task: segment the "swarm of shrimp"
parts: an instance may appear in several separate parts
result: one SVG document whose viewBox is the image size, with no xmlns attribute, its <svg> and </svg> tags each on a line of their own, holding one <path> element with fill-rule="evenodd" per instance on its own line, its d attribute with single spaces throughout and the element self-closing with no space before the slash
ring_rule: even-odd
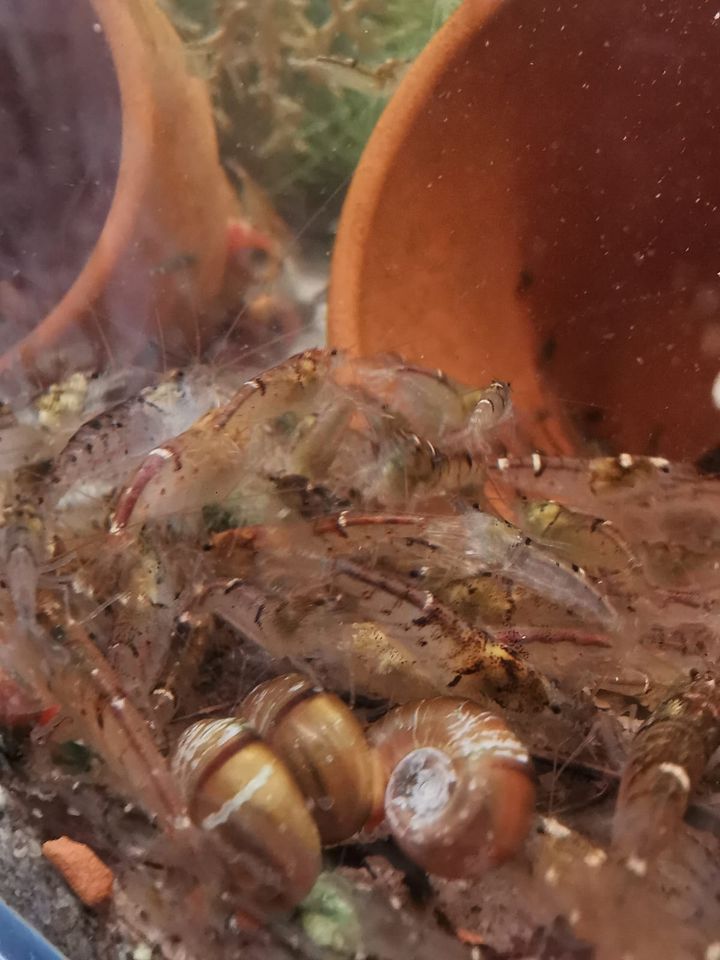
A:
<svg viewBox="0 0 720 960">
<path fill-rule="evenodd" d="M 674 958 L 714 956 L 720 919 L 706 887 L 718 840 L 706 770 L 720 741 L 720 696 L 714 678 L 720 645 L 720 484 L 689 467 L 629 455 L 591 461 L 503 457 L 503 432 L 512 428 L 508 384 L 466 389 L 441 373 L 386 358 L 364 362 L 326 351 L 309 351 L 236 386 L 219 386 L 203 368 L 176 374 L 116 407 L 81 383 L 71 403 L 63 385 L 7 428 L 3 496 L 0 666 L 22 698 L 60 709 L 52 724 L 35 730 L 34 774 L 64 784 L 63 770 L 48 760 L 59 743 L 81 743 L 92 758 L 86 784 L 136 804 L 158 831 L 153 854 L 134 855 L 162 865 L 164 880 L 153 882 L 155 908 L 168 930 L 180 921 L 169 905 L 177 895 L 204 892 L 185 937 L 189 957 L 211 944 L 233 957 L 239 933 L 226 922 L 239 908 L 255 915 L 270 882 L 255 864 L 238 887 L 222 841 L 200 824 L 170 758 L 190 721 L 232 716 L 257 681 L 295 672 L 346 700 L 363 726 L 396 706 L 439 696 L 478 706 L 509 732 L 484 738 L 500 764 L 512 741 L 512 757 L 532 756 L 539 787 L 539 816 L 527 840 L 524 832 L 493 877 L 523 909 L 510 925 L 488 910 L 476 932 L 502 951 L 523 935 L 529 945 L 563 916 L 566 955 L 590 942 L 599 957 L 654 957 L 671 945 Z M 423 777 L 445 776 L 434 752 L 459 729 L 433 724 L 433 741 L 416 740 Z M 451 926 L 467 927 L 467 917 L 445 881 L 432 880 Z M 493 804 L 516 809 L 520 779 L 493 779 Z M 131 917 L 146 874 L 130 862 L 123 910 Z M 416 955 L 457 946 L 436 928 Z M 285 919 L 268 921 L 279 945 L 290 936 Z M 479 878 L 469 894 L 477 904 L 489 895 Z M 388 929 L 378 902 L 370 912 L 378 929 Z M 411 722 L 391 713 L 382 731 Z M 223 736 L 244 739 L 234 720 Z M 417 849 L 398 832 L 400 849 Z M 370 742 L 385 742 L 370 724 Z M 428 863 L 449 863 L 447 851 Z"/>
</svg>

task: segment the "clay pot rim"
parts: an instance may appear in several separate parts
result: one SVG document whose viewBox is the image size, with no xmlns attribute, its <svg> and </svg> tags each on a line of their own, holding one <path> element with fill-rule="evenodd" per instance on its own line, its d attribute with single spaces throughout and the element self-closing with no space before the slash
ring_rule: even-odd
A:
<svg viewBox="0 0 720 960">
<path fill-rule="evenodd" d="M 31 332 L 7 351 L 1 365 L 6 366 L 12 357 L 31 358 L 54 346 L 98 298 L 132 233 L 150 177 L 150 158 L 153 140 L 153 122 L 152 107 L 146 95 L 152 67 L 126 1 L 108 0 L 88 0 L 102 29 L 115 71 L 121 120 L 120 129 L 120 157 L 110 209 L 100 228 L 93 251 L 70 287 L 59 301 Z"/>
<path fill-rule="evenodd" d="M 362 274 L 361 262 L 370 237 L 376 209 L 380 201 L 387 172 L 395 162 L 412 127 L 432 94 L 437 82 L 463 45 L 468 45 L 478 30 L 494 16 L 508 0 L 465 0 L 435 35 L 410 68 L 380 117 L 354 174 L 344 203 L 338 234 L 346 240 L 334 246 L 328 302 L 327 337 L 331 346 L 358 353 L 362 340 L 362 332 L 359 327 L 358 304 L 360 299 L 359 280 Z"/>
</svg>

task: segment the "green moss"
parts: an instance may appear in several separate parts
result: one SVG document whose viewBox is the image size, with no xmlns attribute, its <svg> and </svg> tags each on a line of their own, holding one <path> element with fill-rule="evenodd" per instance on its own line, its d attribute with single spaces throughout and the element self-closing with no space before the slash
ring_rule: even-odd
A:
<svg viewBox="0 0 720 960">
<path fill-rule="evenodd" d="M 203 523 L 208 534 L 220 533 L 238 527 L 238 521 L 236 515 L 226 507 L 218 503 L 211 503 L 203 506 L 202 511 Z"/>
<path fill-rule="evenodd" d="M 78 741 L 68 740 L 54 745 L 51 750 L 51 757 L 54 763 L 66 773 L 75 774 L 88 773 L 92 767 L 94 755 L 86 746 Z"/>
<path fill-rule="evenodd" d="M 299 908 L 301 924 L 307 935 L 321 948 L 333 950 L 342 956 L 355 957 L 361 948 L 362 940 L 360 920 L 352 899 L 352 892 L 345 882 L 328 873 L 320 875 L 312 890 Z"/>
<path fill-rule="evenodd" d="M 459 4 L 459 0 L 388 0 L 383 5 L 364 0 L 346 0 L 340 19 L 328 0 L 306 0 L 305 5 L 292 0 L 265 0 L 261 3 L 246 3 L 235 0 L 165 0 L 192 49 L 203 57 L 215 102 L 223 157 L 230 163 L 239 163 L 268 191 L 282 212 L 301 223 L 305 216 L 343 188 L 355 168 L 363 148 L 392 90 L 391 84 L 379 91 L 371 81 L 362 90 L 348 89 L 358 75 L 351 70 L 334 69 L 325 62 L 318 70 L 318 57 L 349 58 L 358 62 L 361 70 L 370 71 L 393 59 L 399 66 L 414 59 L 440 25 Z"/>
</svg>

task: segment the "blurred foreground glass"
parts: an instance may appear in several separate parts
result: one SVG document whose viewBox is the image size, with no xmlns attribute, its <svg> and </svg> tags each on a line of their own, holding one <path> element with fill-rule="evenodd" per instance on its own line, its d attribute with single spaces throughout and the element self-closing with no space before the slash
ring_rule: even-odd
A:
<svg viewBox="0 0 720 960">
<path fill-rule="evenodd" d="M 236 204 L 219 164 L 209 98 L 202 81 L 188 72 L 184 47 L 157 6 L 140 0 L 11 0 L 0 12 L 0 394 L 12 397 L 78 369 L 139 361 L 153 366 L 156 355 L 187 357 L 211 334 L 198 326 L 202 308 L 219 291 L 225 270 L 227 221 Z"/>
</svg>

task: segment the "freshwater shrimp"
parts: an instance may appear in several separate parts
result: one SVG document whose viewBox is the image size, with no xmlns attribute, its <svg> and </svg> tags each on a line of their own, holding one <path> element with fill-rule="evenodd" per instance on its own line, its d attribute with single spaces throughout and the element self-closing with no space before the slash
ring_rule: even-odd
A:
<svg viewBox="0 0 720 960">
<path fill-rule="evenodd" d="M 614 847 L 628 856 L 646 859 L 671 841 L 682 820 L 693 792 L 697 787 L 712 755 L 720 745 L 720 685 L 714 673 L 707 672 L 692 677 L 662 701 L 635 734 L 622 777 L 614 821 L 613 839 Z"/>
<path fill-rule="evenodd" d="M 229 718 L 255 682 L 294 670 L 335 692 L 353 708 L 361 727 L 396 704 L 440 694 L 460 696 L 504 715 L 537 760 L 543 810 L 567 799 L 568 815 L 580 825 L 562 837 L 544 827 L 499 877 L 518 903 L 546 893 L 553 910 L 608 959 L 618 947 L 644 957 L 666 936 L 681 957 L 699 958 L 708 945 L 709 920 L 687 940 L 671 915 L 665 918 L 655 877 L 644 887 L 612 843 L 606 827 L 625 743 L 631 746 L 616 821 L 629 824 L 636 797 L 649 797 L 671 829 L 685 813 L 646 746 L 654 736 L 663 741 L 694 787 L 716 741 L 717 707 L 708 679 L 719 643 L 717 593 L 710 576 L 719 556 L 714 525 L 718 488 L 687 469 L 657 460 L 497 460 L 493 444 L 511 406 L 506 383 L 475 391 L 396 359 L 358 361 L 325 351 L 307 351 L 243 382 L 179 375 L 83 424 L 52 456 L 47 470 L 7 471 L 4 494 L 1 664 L 8 677 L 60 712 L 33 742 L 37 777 L 48 776 L 47 744 L 64 735 L 85 742 L 95 758 L 87 780 L 134 804 L 168 837 L 155 899 L 194 892 L 210 916 L 208 942 L 236 945 L 226 927 L 231 905 L 239 905 L 227 852 L 188 823 L 189 805 L 168 759 L 188 723 Z M 682 579 L 663 567 L 657 542 L 669 533 L 695 558 Z M 655 706 L 691 667 L 704 679 L 680 692 L 678 718 Z M 701 881 L 677 894 L 689 914 L 704 904 Z M 657 911 L 657 932 L 649 936 L 626 922 L 644 924 Z M 634 897 L 629 907 L 603 893 L 627 889 Z M 588 770 L 601 790 L 575 789 Z M 366 848 L 361 834 L 338 857 Z M 593 806 L 605 802 L 602 815 L 593 819 Z M 657 709 L 643 733 L 642 717 Z"/>
<path fill-rule="evenodd" d="M 331 352 L 308 351 L 278 365 L 261 377 L 248 381 L 229 403 L 201 419 L 172 442 L 151 451 L 117 502 L 111 531 L 120 533 L 128 524 L 170 515 L 187 515 L 209 501 L 208 490 L 214 503 L 231 505 L 266 496 L 271 510 L 276 497 L 271 478 L 298 474 L 316 482 L 321 480 L 339 493 L 380 504 L 409 497 L 415 489 L 433 491 L 450 483 L 453 489 L 464 486 L 467 471 L 475 487 L 482 485 L 482 466 L 465 453 L 445 455 L 431 441 L 415 432 L 415 428 L 426 424 L 430 405 L 417 404 L 417 383 L 448 395 L 440 410 L 453 410 L 451 424 L 459 429 L 482 401 L 475 398 L 468 407 L 460 390 L 434 376 L 427 377 L 410 368 L 399 368 L 397 385 L 390 401 L 384 399 L 389 374 L 371 365 L 354 364 Z M 433 430 L 441 439 L 448 426 L 436 419 Z M 250 521 L 247 515 L 237 518 L 238 526 Z M 369 466 L 358 471 L 357 460 Z M 378 390 L 381 404 L 373 399 Z M 338 448 L 339 436 L 346 441 Z"/>
<path fill-rule="evenodd" d="M 213 502 L 230 501 L 247 471 L 255 465 L 247 462 L 247 456 L 257 452 L 250 449 L 258 417 L 264 424 L 274 419 L 276 429 L 281 432 L 283 424 L 277 421 L 290 409 L 304 412 L 303 401 L 320 386 L 331 362 L 331 356 L 321 351 L 308 351 L 280 365 L 264 375 L 247 381 L 229 402 L 201 418 L 175 440 L 150 451 L 137 473 L 118 498 L 111 526 L 111 533 L 119 533 L 130 524 L 173 514 L 182 515 L 208 501 L 207 488 L 209 483 Z"/>
</svg>

